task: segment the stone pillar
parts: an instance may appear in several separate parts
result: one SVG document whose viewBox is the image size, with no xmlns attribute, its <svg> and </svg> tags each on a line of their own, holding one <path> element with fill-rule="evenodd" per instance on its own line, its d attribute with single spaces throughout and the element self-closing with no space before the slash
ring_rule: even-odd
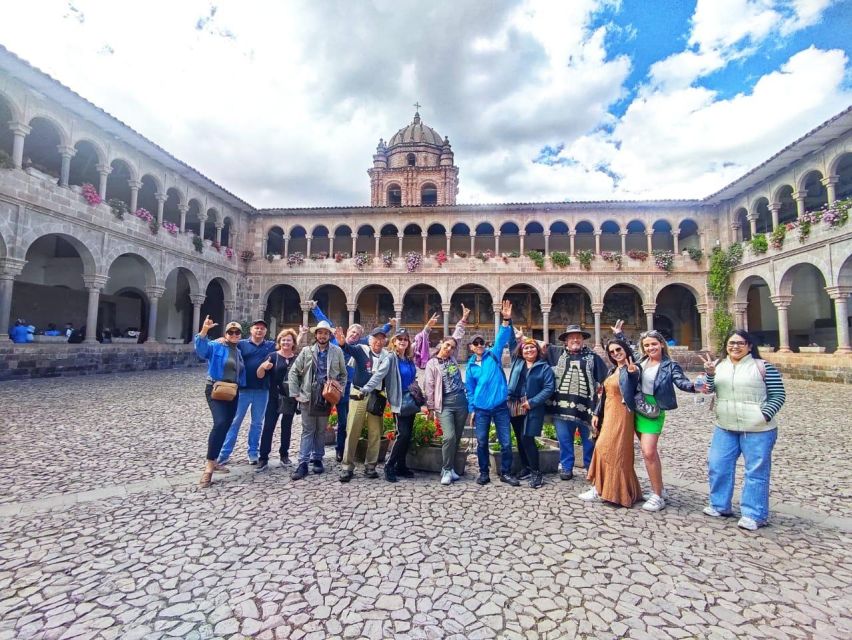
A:
<svg viewBox="0 0 852 640">
<path fill-rule="evenodd" d="M 647 251 L 649 255 L 653 253 L 653 230 L 649 231 L 646 231 Z"/>
<path fill-rule="evenodd" d="M 302 326 L 309 326 L 309 314 L 312 308 L 311 302 L 303 302 L 299 304 L 302 311 Z"/>
<path fill-rule="evenodd" d="M 595 242 L 595 255 L 599 256 L 601 252 L 601 232 L 596 230 L 594 234 Z"/>
<path fill-rule="evenodd" d="M 519 230 L 519 252 L 521 256 L 525 255 L 525 242 L 526 230 Z"/>
<path fill-rule="evenodd" d="M 621 231 L 619 232 L 621 243 L 621 254 L 625 256 L 626 256 L 626 242 L 627 232 L 625 231 Z"/>
<path fill-rule="evenodd" d="M 351 255 L 353 258 L 356 254 L 357 246 L 357 240 L 358 236 L 356 232 L 351 234 L 352 246 Z"/>
<path fill-rule="evenodd" d="M 158 311 L 158 306 L 159 300 L 165 291 L 165 287 L 157 286 L 145 288 L 145 292 L 149 300 L 148 338 L 145 343 L 157 343 L 156 330 Z M 226 317 L 225 322 L 229 321 Z"/>
<path fill-rule="evenodd" d="M 709 309 L 707 304 L 696 304 L 696 308 L 700 315 L 700 331 L 702 343 L 701 350 L 708 352 L 711 350 L 709 337 L 710 333 L 709 328 L 709 315 L 708 313 Z"/>
<path fill-rule="evenodd" d="M 312 250 L 312 239 L 313 239 L 312 235 L 306 235 L 306 251 L 307 253 L 306 258 L 310 258 Z"/>
<path fill-rule="evenodd" d="M 14 284 L 15 277 L 20 274 L 26 262 L 22 260 L 7 258 L 4 261 L 0 261 L 0 340 L 4 341 L 9 339 L 9 327 Z"/>
<path fill-rule="evenodd" d="M 548 258 L 550 253 L 549 246 L 549 241 L 551 234 L 550 230 L 543 232 L 544 240 L 544 246 L 545 244 L 544 250 L 545 258 Z M 573 254 L 573 234 L 571 237 L 572 249 Z"/>
<path fill-rule="evenodd" d="M 495 242 L 494 249 L 495 256 L 499 256 L 500 254 L 500 246 L 499 248 L 500 242 L 501 232 L 496 230 L 495 229 L 494 238 Z"/>
<path fill-rule="evenodd" d="M 731 305 L 734 312 L 735 328 L 741 330 L 748 331 L 747 313 L 748 307 L 748 302 L 735 302 Z"/>
<path fill-rule="evenodd" d="M 427 253 L 427 242 L 428 232 L 422 230 L 421 235 L 422 243 L 421 254 L 425 257 Z"/>
<path fill-rule="evenodd" d="M 21 168 L 23 160 L 23 153 L 25 137 L 31 132 L 31 128 L 26 124 L 13 121 L 9 123 L 9 127 L 13 135 L 13 148 L 12 157 L 13 163 L 16 168 Z"/>
<path fill-rule="evenodd" d="M 355 323 L 355 313 L 357 309 L 357 303 L 347 303 L 348 319 L 349 326 Z M 365 333 L 371 331 L 372 327 L 365 327 Z"/>
<path fill-rule="evenodd" d="M 549 314 L 551 310 L 551 303 L 542 303 L 541 305 L 543 325 L 543 339 L 545 343 L 550 343 L 549 334 Z"/>
<path fill-rule="evenodd" d="M 443 327 L 444 335 L 445 337 L 450 335 L 449 328 L 449 320 L 451 307 L 451 303 L 442 303 Z"/>
<path fill-rule="evenodd" d="M 793 296 L 791 295 L 778 295 L 770 297 L 778 312 L 779 342 L 778 353 L 790 353 L 792 352 L 789 346 L 789 340 L 788 317 L 787 312 Z"/>
<path fill-rule="evenodd" d="M 470 237 L 470 257 L 473 257 L 475 252 L 475 244 L 476 232 L 472 230 Z"/>
<path fill-rule="evenodd" d="M 186 229 L 186 217 L 189 209 L 188 205 L 180 204 L 178 208 L 180 214 L 179 229 L 180 233 L 185 233 Z"/>
<path fill-rule="evenodd" d="M 575 245 L 576 239 L 576 231 L 572 230 L 569 233 L 569 252 L 572 257 L 576 256 L 576 249 Z"/>
<path fill-rule="evenodd" d="M 494 334 L 495 340 L 498 331 L 500 330 L 502 322 L 502 317 L 501 313 L 502 309 L 502 303 L 494 303 L 492 306 L 494 313 Z M 502 359 L 502 354 L 498 355 L 498 359 Z"/>
<path fill-rule="evenodd" d="M 751 235 L 752 238 L 757 235 L 757 224 L 758 216 L 752 214 L 748 214 L 747 219 L 749 223 Z"/>
<path fill-rule="evenodd" d="M 215 224 L 215 243 L 219 245 L 221 245 L 221 241 L 223 225 L 219 224 Z"/>
<path fill-rule="evenodd" d="M 451 244 L 452 234 L 451 232 L 447 232 L 445 233 L 446 241 L 446 247 L 445 251 L 448 258 L 452 257 L 451 250 Z"/>
<path fill-rule="evenodd" d="M 193 306 L 192 327 L 193 334 L 199 332 L 201 327 L 201 320 L 200 318 L 201 308 L 206 298 L 205 294 L 190 294 L 190 300 Z"/>
<path fill-rule="evenodd" d="M 61 164 L 59 184 L 60 187 L 68 187 L 69 183 L 70 167 L 70 163 L 77 150 L 72 146 L 58 145 L 57 149 L 61 157 Z"/>
<path fill-rule="evenodd" d="M 404 235 L 402 234 L 398 234 L 398 257 L 401 257 L 403 254 L 403 243 Z"/>
<path fill-rule="evenodd" d="M 284 241 L 283 254 L 283 258 L 286 259 L 289 257 L 289 244 L 290 236 L 288 235 L 284 235 L 283 237 Z"/>
<path fill-rule="evenodd" d="M 836 175 L 831 175 L 822 179 L 821 183 L 826 187 L 828 203 L 830 205 L 834 203 L 836 199 L 836 185 L 840 178 Z"/>
<path fill-rule="evenodd" d="M 739 222 L 735 222 L 730 224 L 733 234 L 732 242 L 738 242 L 742 240 L 740 233 L 741 228 L 741 224 Z"/>
<path fill-rule="evenodd" d="M 604 306 L 603 303 L 593 303 L 591 306 L 594 317 L 594 343 L 593 348 L 600 353 L 601 347 L 601 314 Z"/>
<path fill-rule="evenodd" d="M 654 322 L 653 322 L 655 310 L 657 305 L 648 303 L 643 305 L 644 312 L 646 316 L 646 326 L 648 331 L 654 330 Z"/>
<path fill-rule="evenodd" d="M 329 257 L 333 257 L 334 253 L 334 236 L 330 235 L 328 239 L 329 242 L 328 247 L 328 253 Z"/>
<path fill-rule="evenodd" d="M 848 324 L 848 297 L 852 291 L 852 287 L 838 287 L 825 287 L 829 295 L 834 301 L 835 305 L 836 326 L 837 332 L 837 347 L 835 354 L 839 355 L 852 353 L 852 346 L 850 346 L 850 336 Z"/>
<path fill-rule="evenodd" d="M 233 320 L 235 314 L 236 302 L 235 300 L 224 300 L 225 319 L 224 320 L 226 324 Z"/>
<path fill-rule="evenodd" d="M 134 213 L 137 209 L 138 199 L 138 192 L 142 185 L 141 181 L 135 180 L 128 180 L 128 184 L 131 192 L 130 197 L 130 204 L 129 209 L 130 213 Z M 201 227 L 201 234 L 203 238 L 203 221 Z"/>
<path fill-rule="evenodd" d="M 375 256 L 374 256 L 377 260 L 380 256 L 380 239 L 381 237 L 379 233 L 374 234 L 375 252 L 374 250 Z"/>
<path fill-rule="evenodd" d="M 679 242 L 679 232 L 674 230 L 671 232 L 673 240 L 673 252 L 676 256 L 680 255 Z"/>
<path fill-rule="evenodd" d="M 112 170 L 110 166 L 100 164 L 95 166 L 99 175 L 98 190 L 99 196 L 102 200 L 106 200 L 106 193 L 108 177 Z"/>
<path fill-rule="evenodd" d="M 769 209 L 771 213 L 772 225 L 772 230 L 776 229 L 779 224 L 779 214 L 781 207 L 781 203 L 774 202 L 769 205 Z"/>
<path fill-rule="evenodd" d="M 84 342 L 88 344 L 97 344 L 96 334 L 98 313 L 99 298 L 101 290 L 109 279 L 107 275 L 97 275 L 84 276 L 84 284 L 88 291 L 88 302 L 86 320 L 86 335 Z"/>
<path fill-rule="evenodd" d="M 402 303 L 394 303 L 394 307 L 396 322 L 396 327 L 401 329 L 401 313 L 403 305 Z"/>
<path fill-rule="evenodd" d="M 164 213 L 164 204 L 167 198 L 167 195 L 162 193 L 157 193 L 155 196 L 157 203 L 156 220 L 158 226 L 162 226 Z M 217 242 L 221 241 L 220 240 L 220 235 L 221 227 L 217 227 Z"/>
<path fill-rule="evenodd" d="M 796 203 L 797 211 L 797 219 L 803 216 L 805 212 L 805 202 L 806 192 L 802 191 L 797 191 L 792 193 L 792 197 L 793 197 Z"/>
</svg>

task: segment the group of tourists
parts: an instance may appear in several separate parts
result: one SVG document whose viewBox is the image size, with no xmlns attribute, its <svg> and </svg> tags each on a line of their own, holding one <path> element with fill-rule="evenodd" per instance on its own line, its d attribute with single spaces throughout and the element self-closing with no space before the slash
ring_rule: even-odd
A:
<svg viewBox="0 0 852 640">
<path fill-rule="evenodd" d="M 704 374 L 691 381 L 670 357 L 665 336 L 654 330 L 641 333 L 637 353 L 630 348 L 618 320 L 605 347 L 606 362 L 585 343 L 592 336 L 577 325 L 569 325 L 554 345 L 541 343 L 512 326 L 512 302 L 503 300 L 500 311 L 502 321 L 490 348 L 482 334 L 471 335 L 467 343 L 470 353 L 462 377 L 460 348 L 470 311 L 463 304 L 455 330 L 430 348 L 430 337 L 439 319 L 436 313 L 414 337 L 393 319 L 367 333 L 360 324 L 336 328 L 313 302 L 314 326 L 280 330 L 274 341 L 266 339 L 268 327 L 264 319 L 254 321 L 245 340 L 239 322 L 227 323 L 223 338 L 211 341 L 206 335 L 216 324 L 208 315 L 194 341 L 197 354 L 208 361 L 206 396 L 213 419 L 201 487 L 210 486 L 214 472 L 225 473 L 243 420 L 251 408 L 248 442 L 248 461 L 260 471 L 268 469 L 274 433 L 281 426 L 280 465 L 288 466 L 293 416 L 301 414 L 302 429 L 293 481 L 324 472 L 323 456 L 330 412 L 337 407 L 336 455 L 340 482 L 349 483 L 355 476 L 355 452 L 363 430 L 367 432 L 364 477 L 377 478 L 384 415 L 389 407 L 397 430 L 382 472 L 389 483 L 414 476 L 406 462 L 416 415 L 423 412 L 439 420 L 442 431 L 442 486 L 459 480 L 454 464 L 465 426 L 472 427 L 477 440 L 478 485 L 490 483 L 489 434 L 493 426 L 500 447 L 498 481 L 513 486 L 543 486 L 536 438 L 541 435 L 546 415 L 552 417 L 560 450 L 560 480 L 573 479 L 575 434 L 579 434 L 590 488 L 578 497 L 630 507 L 642 500 L 646 511 L 659 511 L 667 506 L 658 442 L 668 411 L 678 408 L 675 391 L 716 393 L 716 425 L 708 457 L 710 502 L 703 512 L 710 517 L 731 516 L 736 463 L 741 453 L 746 463 L 739 526 L 753 531 L 767 522 L 771 453 L 777 434 L 776 414 L 786 399 L 780 374 L 772 364 L 760 359 L 753 339 L 746 331 L 733 331 L 726 341 L 726 358 L 703 357 Z M 644 497 L 634 467 L 634 436 L 638 437 L 652 492 Z M 517 441 L 518 473 L 513 473 L 512 433 Z M 503 368 L 503 352 L 508 348 L 511 355 L 508 377 Z"/>
</svg>

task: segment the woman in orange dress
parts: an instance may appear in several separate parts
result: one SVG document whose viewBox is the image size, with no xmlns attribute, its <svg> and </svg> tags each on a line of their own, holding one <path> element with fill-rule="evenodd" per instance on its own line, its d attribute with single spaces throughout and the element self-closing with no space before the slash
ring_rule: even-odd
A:
<svg viewBox="0 0 852 640">
<path fill-rule="evenodd" d="M 640 367 L 633 362 L 631 349 L 624 340 L 614 339 L 607 342 L 606 351 L 612 366 L 603 384 L 603 392 L 592 420 L 592 430 L 599 433 L 587 478 L 594 485 L 578 497 L 586 501 L 606 501 L 630 508 L 642 498 L 642 490 L 635 472 L 633 442 L 635 435 L 634 425 L 635 395 L 640 378 Z"/>
</svg>

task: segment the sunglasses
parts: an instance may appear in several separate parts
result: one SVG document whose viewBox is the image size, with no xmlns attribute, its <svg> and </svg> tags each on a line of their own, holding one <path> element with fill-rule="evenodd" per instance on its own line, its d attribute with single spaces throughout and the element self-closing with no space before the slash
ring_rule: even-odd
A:
<svg viewBox="0 0 852 640">
<path fill-rule="evenodd" d="M 484 341 L 480 340 L 476 340 L 471 343 L 474 346 L 484 346 Z"/>
<path fill-rule="evenodd" d="M 625 350 L 624 349 L 620 347 L 616 347 L 609 350 L 608 353 L 612 355 L 623 352 Z"/>
<path fill-rule="evenodd" d="M 398 341 L 406 341 L 406 342 L 410 341 L 410 337 L 408 336 L 400 336 L 395 339 Z"/>
<path fill-rule="evenodd" d="M 227 332 L 226 330 L 226 335 L 241 335 L 243 331 L 239 330 L 228 330 Z"/>
</svg>

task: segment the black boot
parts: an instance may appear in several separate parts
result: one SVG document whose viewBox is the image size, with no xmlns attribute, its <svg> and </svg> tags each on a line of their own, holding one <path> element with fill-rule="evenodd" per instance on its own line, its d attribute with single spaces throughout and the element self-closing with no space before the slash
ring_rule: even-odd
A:
<svg viewBox="0 0 852 640">
<path fill-rule="evenodd" d="M 529 486 L 536 489 L 541 487 L 543 483 L 542 473 L 539 471 L 533 471 L 530 475 L 529 482 Z"/>
<path fill-rule="evenodd" d="M 298 480 L 302 479 L 308 475 L 308 464 L 305 462 L 299 464 L 292 474 L 291 477 L 292 480 Z"/>
</svg>

